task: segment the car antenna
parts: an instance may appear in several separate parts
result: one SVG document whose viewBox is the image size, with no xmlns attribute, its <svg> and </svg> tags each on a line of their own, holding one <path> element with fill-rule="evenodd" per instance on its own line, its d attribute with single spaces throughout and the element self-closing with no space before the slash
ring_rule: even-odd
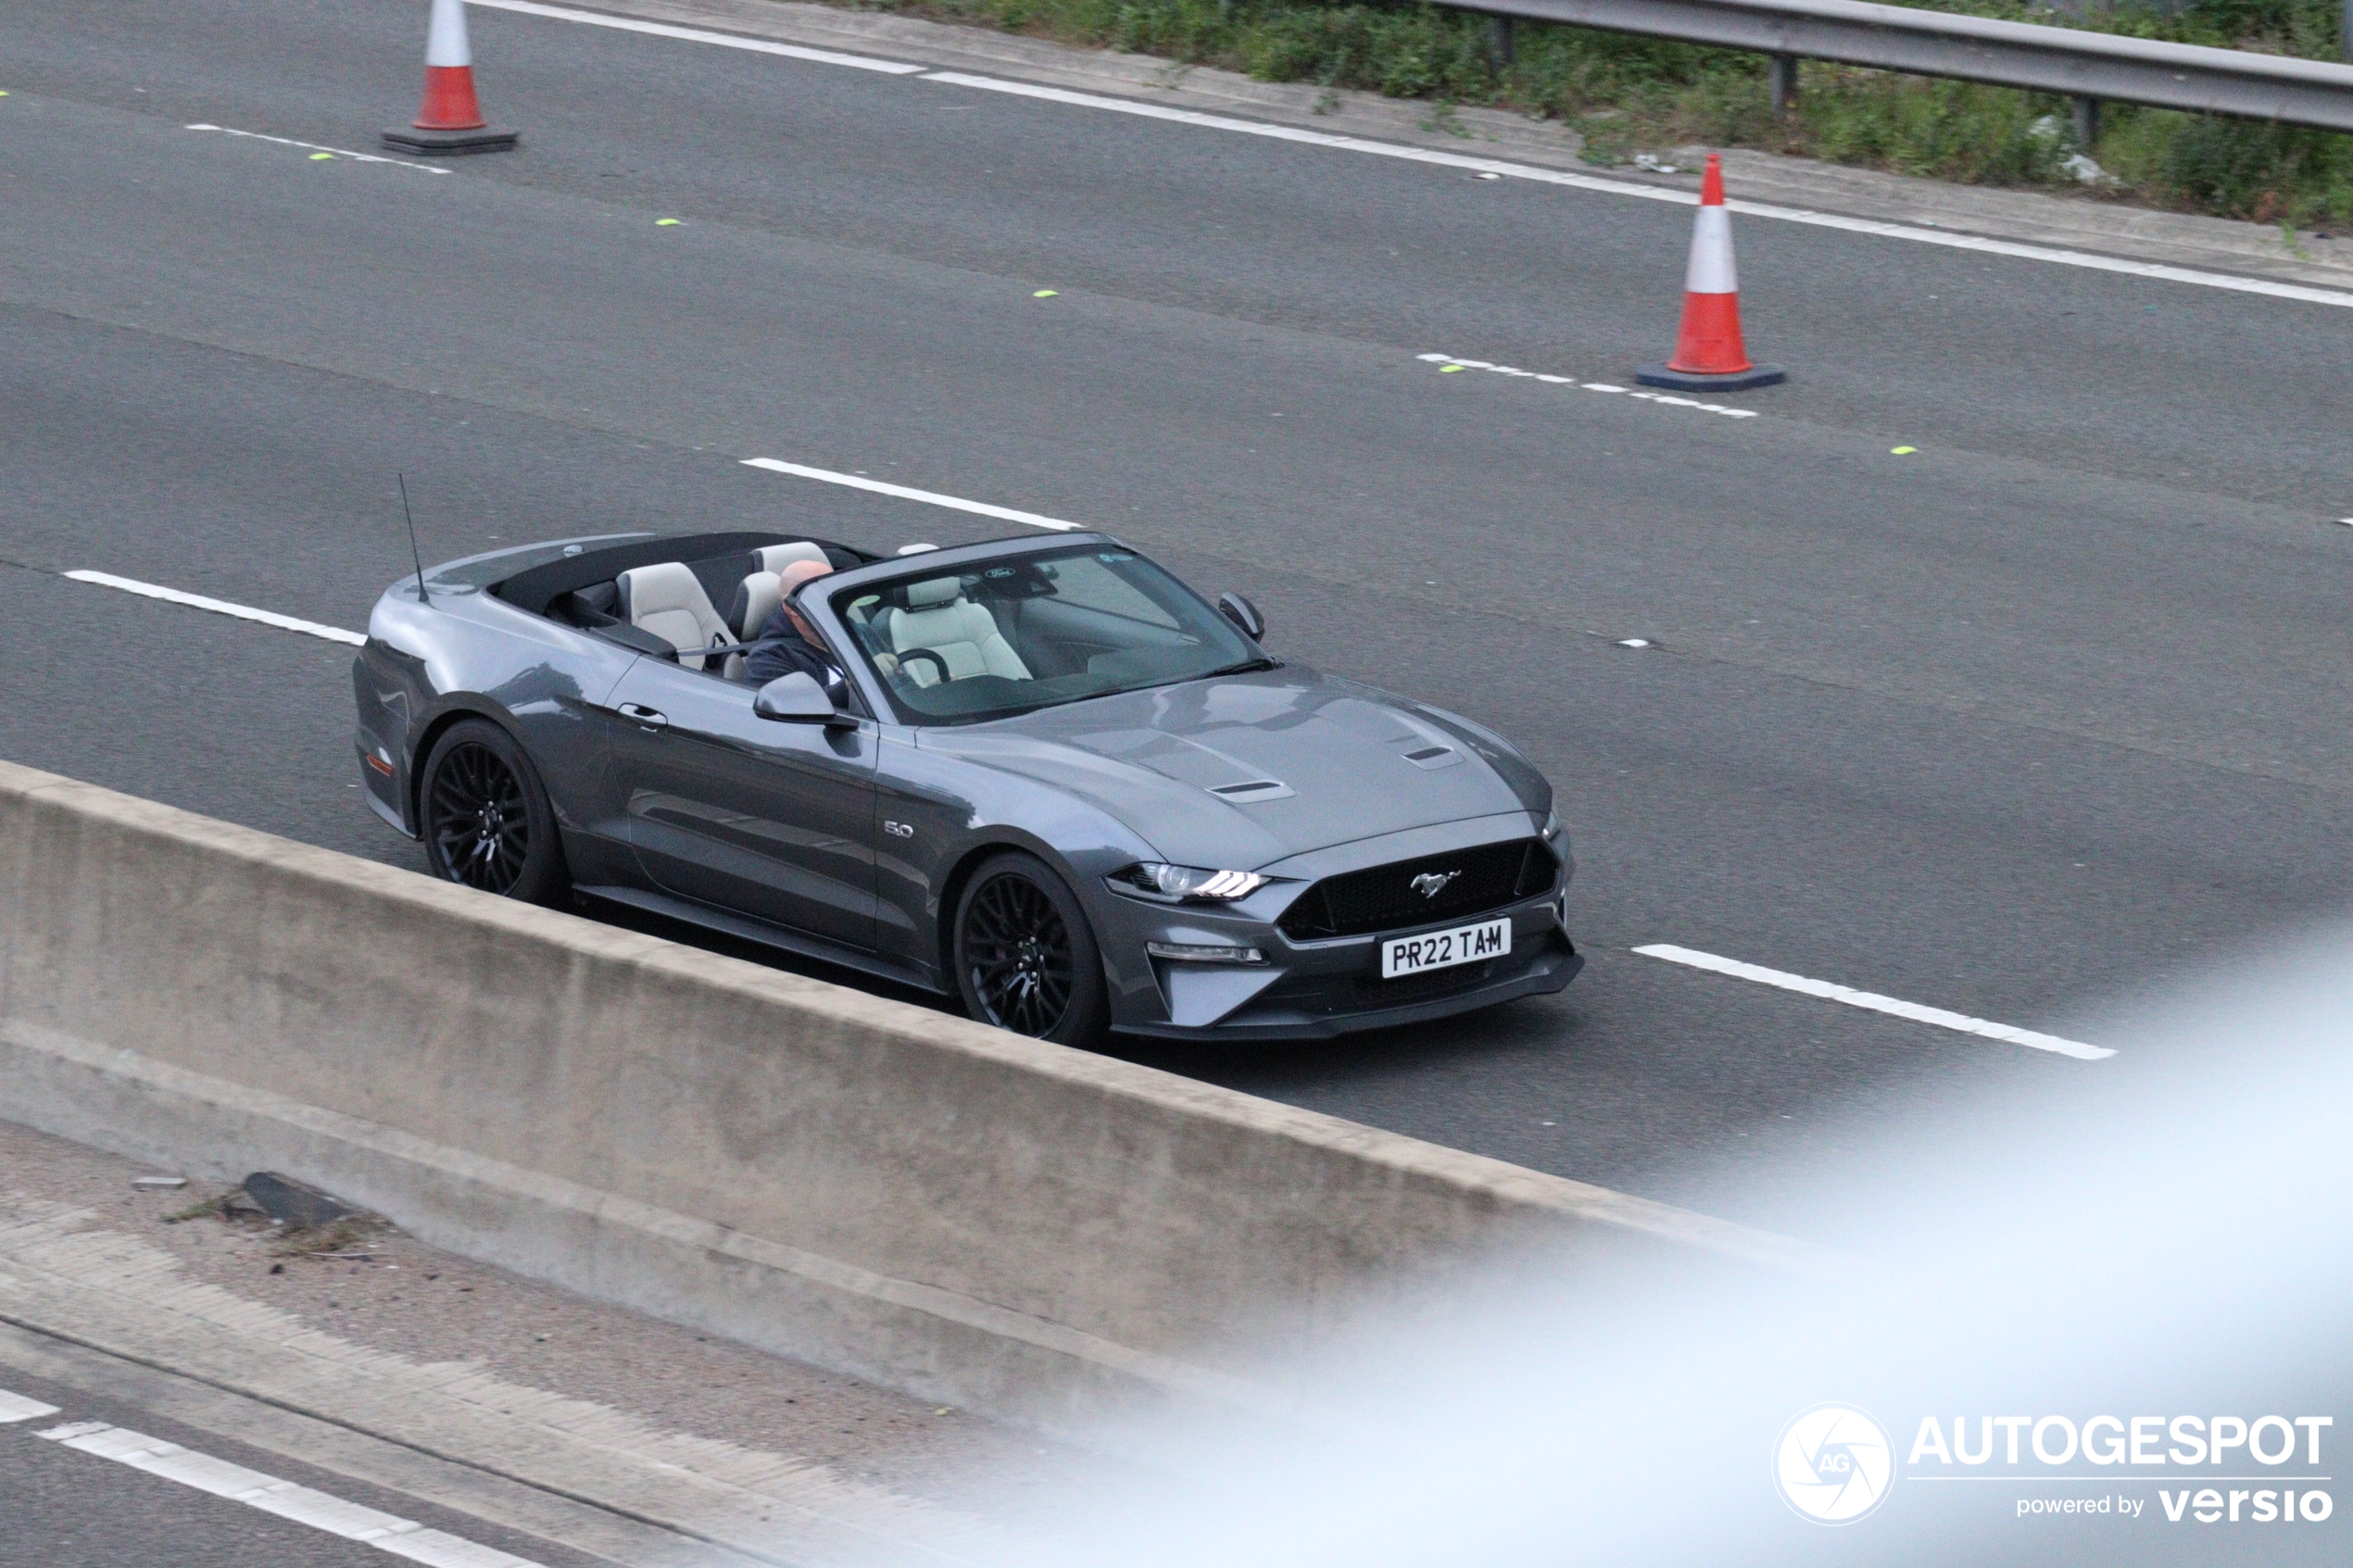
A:
<svg viewBox="0 0 2353 1568">
<path fill-rule="evenodd" d="M 412 547 L 412 559 L 415 564 L 421 603 L 430 605 L 413 518 L 405 484 L 405 473 L 396 472 L 396 478 L 402 501 L 404 515 Z"/>
</svg>

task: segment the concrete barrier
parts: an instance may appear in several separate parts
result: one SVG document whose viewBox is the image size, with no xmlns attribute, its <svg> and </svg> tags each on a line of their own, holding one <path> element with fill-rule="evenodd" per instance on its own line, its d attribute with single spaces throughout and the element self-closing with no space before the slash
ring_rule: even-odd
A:
<svg viewBox="0 0 2353 1568">
<path fill-rule="evenodd" d="M 1642 1261 L 1698 1255 L 1793 1266 L 1806 1249 L 1737 1226 L 545 909 L 528 907 L 0 762 L 0 1117 L 220 1179 L 276 1168 L 373 1209 L 435 1245 L 789 1355 L 1048 1429 L 1075 1430 L 1142 1405 L 1280 1403 L 1283 1360 L 1330 1335 L 1346 1302 L 1378 1286 L 1433 1279 L 1516 1242 L 1565 1243 L 1577 1256 Z"/>
</svg>

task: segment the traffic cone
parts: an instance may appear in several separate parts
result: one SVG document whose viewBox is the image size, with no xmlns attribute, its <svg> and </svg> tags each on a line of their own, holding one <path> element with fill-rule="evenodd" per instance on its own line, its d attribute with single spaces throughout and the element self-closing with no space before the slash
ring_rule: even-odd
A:
<svg viewBox="0 0 2353 1568">
<path fill-rule="evenodd" d="M 426 79 L 422 107 L 413 127 L 385 130 L 383 144 L 391 149 L 421 155 L 458 155 L 512 149 L 519 143 L 519 132 L 488 126 L 480 109 L 474 89 L 463 0 L 431 0 L 426 58 Z"/>
<path fill-rule="evenodd" d="M 1638 367 L 1637 380 L 1643 384 L 1696 391 L 1731 391 L 1779 383 L 1787 378 L 1781 366 L 1752 364 L 1744 351 L 1739 320 L 1737 275 L 1718 154 L 1708 154 L 1687 269 L 1686 295 L 1677 349 L 1669 362 Z"/>
</svg>

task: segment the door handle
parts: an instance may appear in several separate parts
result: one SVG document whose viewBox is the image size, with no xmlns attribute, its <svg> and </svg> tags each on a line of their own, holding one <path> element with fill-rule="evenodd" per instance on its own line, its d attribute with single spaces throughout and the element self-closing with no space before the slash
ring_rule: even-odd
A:
<svg viewBox="0 0 2353 1568">
<path fill-rule="evenodd" d="M 665 715 L 658 710 L 632 702 L 619 704 L 618 711 L 625 718 L 647 731 L 659 731 L 667 727 L 668 721 Z"/>
</svg>

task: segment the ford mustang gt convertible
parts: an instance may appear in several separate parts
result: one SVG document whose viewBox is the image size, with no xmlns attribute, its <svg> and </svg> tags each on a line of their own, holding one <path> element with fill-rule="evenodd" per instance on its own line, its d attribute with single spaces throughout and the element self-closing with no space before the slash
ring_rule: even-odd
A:
<svg viewBox="0 0 2353 1568">
<path fill-rule="evenodd" d="M 785 533 L 602 536 L 508 549 L 422 571 L 384 593 L 354 671 L 361 780 L 373 810 L 423 846 L 433 873 L 494 894 L 548 903 L 582 896 L 636 908 L 957 997 L 972 1017 L 1029 1035 L 1083 1045 L 1105 1033 L 1236 1040 L 1312 1037 L 1432 1019 L 1565 986 L 1583 963 L 1565 932 L 1570 849 L 1546 780 L 1500 735 L 1455 715 L 1269 656 L 1258 611 L 1238 594 L 1213 606 L 1137 551 L 1098 533 L 1010 540 L 889 558 Z M 802 625 L 799 668 L 757 684 L 747 679 L 779 601 Z"/>
</svg>

